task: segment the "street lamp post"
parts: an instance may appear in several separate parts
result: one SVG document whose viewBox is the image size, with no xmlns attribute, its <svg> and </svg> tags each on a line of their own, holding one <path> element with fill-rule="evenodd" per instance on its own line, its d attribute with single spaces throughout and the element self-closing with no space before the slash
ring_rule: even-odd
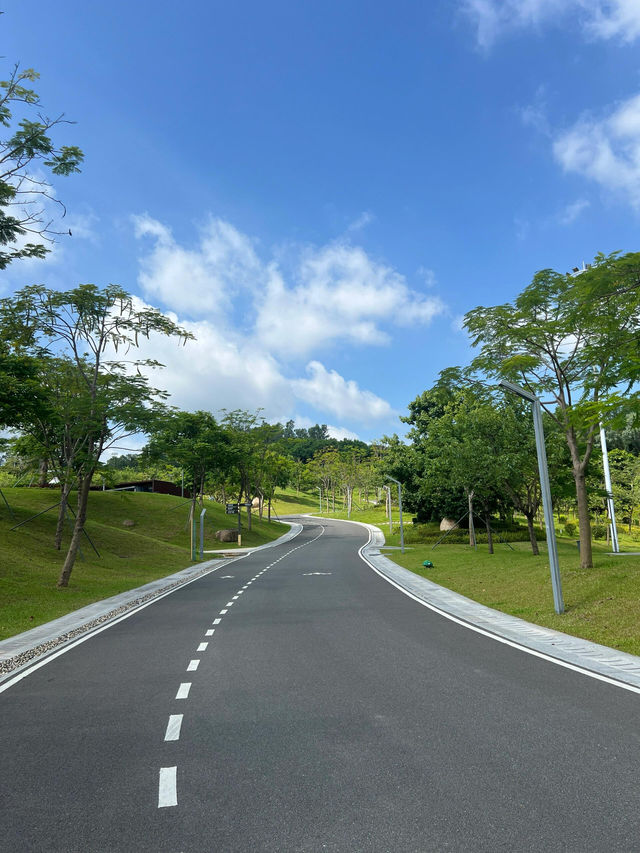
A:
<svg viewBox="0 0 640 853">
<path fill-rule="evenodd" d="M 322 512 L 322 491 L 321 487 L 316 487 L 319 491 L 319 511 Z"/>
<path fill-rule="evenodd" d="M 508 381 L 502 379 L 500 386 L 522 398 L 532 403 L 534 428 L 536 443 L 539 473 L 546 530 L 547 545 L 550 563 L 550 568 L 554 602 L 556 613 L 560 614 L 564 613 L 564 605 L 558 558 L 549 479 L 540 400 L 535 395 Z"/>
<path fill-rule="evenodd" d="M 401 549 L 401 553 L 404 553 L 404 537 L 403 524 L 402 507 L 401 486 L 401 482 L 392 477 L 386 474 L 388 480 L 389 479 L 396 483 L 398 487 L 399 517 L 400 521 L 400 531 Z"/>
</svg>

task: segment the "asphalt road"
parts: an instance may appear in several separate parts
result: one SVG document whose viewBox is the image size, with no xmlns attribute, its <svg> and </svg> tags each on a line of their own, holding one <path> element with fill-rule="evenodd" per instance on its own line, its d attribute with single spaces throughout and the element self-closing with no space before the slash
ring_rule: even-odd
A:
<svg viewBox="0 0 640 853">
<path fill-rule="evenodd" d="M 188 853 L 219 851 L 607 851 L 640 851 L 638 695 L 546 662 L 443 619 L 385 582 L 357 556 L 368 532 L 353 524 L 307 520 L 303 532 L 291 542 L 253 554 L 182 588 L 65 653 L 0 694 L 0 851 L 168 851 Z"/>
</svg>

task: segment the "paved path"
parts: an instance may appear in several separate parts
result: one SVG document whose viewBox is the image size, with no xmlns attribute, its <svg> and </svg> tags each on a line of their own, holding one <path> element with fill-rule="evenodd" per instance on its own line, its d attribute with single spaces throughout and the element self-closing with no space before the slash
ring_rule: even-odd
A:
<svg viewBox="0 0 640 853">
<path fill-rule="evenodd" d="M 3 727 L 0 774 L 3 820 L 0 849 L 10 851 L 385 851 L 640 850 L 637 781 L 640 753 L 637 694 L 539 658 L 462 626 L 400 592 L 357 556 L 368 535 L 360 526 L 309 519 L 296 539 L 233 562 L 221 572 L 208 573 L 69 650 L 0 693 Z"/>
</svg>

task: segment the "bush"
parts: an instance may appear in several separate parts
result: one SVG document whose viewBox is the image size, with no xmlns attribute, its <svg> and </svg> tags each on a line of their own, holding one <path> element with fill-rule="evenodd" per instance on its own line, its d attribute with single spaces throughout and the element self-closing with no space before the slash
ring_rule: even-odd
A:
<svg viewBox="0 0 640 853">
<path fill-rule="evenodd" d="M 566 525 L 568 520 L 566 516 L 559 516 L 559 518 L 558 520 L 560 525 Z"/>
<path fill-rule="evenodd" d="M 592 535 L 594 539 L 605 539 L 607 534 L 607 525 L 603 524 L 594 524 L 592 527 Z"/>
<path fill-rule="evenodd" d="M 573 522 L 565 522 L 564 527 L 565 534 L 570 537 L 574 537 L 576 532 L 576 524 Z"/>
</svg>

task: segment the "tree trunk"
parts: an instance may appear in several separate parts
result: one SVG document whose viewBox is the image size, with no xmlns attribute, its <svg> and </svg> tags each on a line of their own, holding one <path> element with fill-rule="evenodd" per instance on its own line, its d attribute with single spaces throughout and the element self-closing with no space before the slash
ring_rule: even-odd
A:
<svg viewBox="0 0 640 853">
<path fill-rule="evenodd" d="M 61 490 L 61 498 L 55 535 L 55 546 L 56 550 L 60 550 L 61 546 L 68 501 L 68 496 L 72 487 L 68 483 L 63 483 Z"/>
<path fill-rule="evenodd" d="M 582 469 L 576 471 L 574 467 L 574 474 L 578 511 L 580 551 L 580 564 L 582 568 L 593 568 L 592 556 L 591 533 L 585 475 Z"/>
<path fill-rule="evenodd" d="M 470 546 L 476 548 L 476 540 L 474 523 L 473 518 L 473 501 L 474 491 L 467 492 L 468 500 L 468 508 L 469 542 Z"/>
<path fill-rule="evenodd" d="M 532 550 L 533 555 L 539 555 L 539 550 L 534 528 L 534 513 L 525 513 Z"/>
<path fill-rule="evenodd" d="M 48 483 L 48 462 L 47 458 L 40 459 L 39 472 L 39 482 L 38 484 L 40 488 L 46 487 Z"/>
<path fill-rule="evenodd" d="M 484 506 L 485 522 L 488 540 L 488 553 L 493 555 L 494 551 L 492 532 L 490 521 L 489 513 L 487 503 Z"/>
<path fill-rule="evenodd" d="M 268 522 L 272 521 L 271 520 L 271 497 L 269 497 L 268 502 Z"/>
<path fill-rule="evenodd" d="M 76 559 L 87 514 L 87 508 L 89 492 L 92 476 L 91 472 L 79 481 L 78 496 L 77 513 L 73 529 L 71 541 L 63 567 L 57 583 L 57 588 L 66 588 Z"/>
</svg>

